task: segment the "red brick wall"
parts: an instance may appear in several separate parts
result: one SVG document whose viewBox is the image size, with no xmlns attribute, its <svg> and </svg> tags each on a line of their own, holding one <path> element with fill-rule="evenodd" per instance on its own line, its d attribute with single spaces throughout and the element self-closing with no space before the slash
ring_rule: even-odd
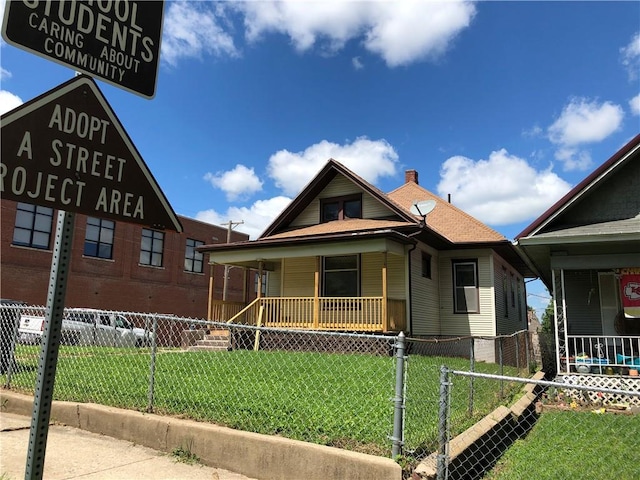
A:
<svg viewBox="0 0 640 480">
<path fill-rule="evenodd" d="M 181 234 L 165 231 L 163 259 L 163 267 L 159 268 L 137 264 L 139 260 L 142 226 L 116 221 L 112 260 L 84 257 L 83 253 L 87 216 L 76 214 L 70 273 L 68 280 L 65 305 L 69 307 L 88 307 L 139 312 L 164 313 L 197 318 L 206 318 L 207 312 L 210 268 L 207 254 L 204 259 L 204 274 L 184 272 L 184 257 L 187 238 L 202 241 L 206 244 L 226 242 L 227 231 L 225 227 L 208 224 L 184 217 L 179 217 L 185 231 Z M 52 251 L 21 247 L 12 245 L 17 203 L 2 199 L 0 221 L 0 294 L 2 298 L 10 298 L 36 305 L 46 305 Z M 231 301 L 243 301 L 243 269 L 230 269 L 227 299 Z M 214 298 L 222 299 L 224 266 L 218 265 L 214 267 Z M 249 236 L 233 230 L 231 241 L 247 240 Z M 255 298 L 253 291 L 253 275 L 247 275 L 249 298 Z M 56 212 L 54 218 L 51 246 L 55 232 Z"/>
</svg>

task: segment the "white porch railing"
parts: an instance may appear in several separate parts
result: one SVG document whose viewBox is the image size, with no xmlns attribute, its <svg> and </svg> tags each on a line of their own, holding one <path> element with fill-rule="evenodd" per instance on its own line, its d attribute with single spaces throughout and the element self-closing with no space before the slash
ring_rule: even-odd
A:
<svg viewBox="0 0 640 480">
<path fill-rule="evenodd" d="M 640 371 L 640 336 L 584 336 L 568 335 L 568 349 L 569 357 L 563 361 L 566 372 L 574 371 L 581 373 L 622 374 L 627 376 L 631 370 Z"/>
</svg>

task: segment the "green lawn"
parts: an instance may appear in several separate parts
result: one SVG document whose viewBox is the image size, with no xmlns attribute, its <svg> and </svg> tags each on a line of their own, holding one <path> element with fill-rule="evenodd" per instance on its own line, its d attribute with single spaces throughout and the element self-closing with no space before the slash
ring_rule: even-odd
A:
<svg viewBox="0 0 640 480">
<path fill-rule="evenodd" d="M 164 349 L 156 357 L 153 396 L 153 411 L 160 414 L 175 415 L 253 432 L 275 435 L 386 456 L 390 456 L 395 380 L 395 358 L 389 356 L 272 351 L 188 352 Z M 149 399 L 150 354 L 148 349 L 119 349 L 99 347 L 64 347 L 60 348 L 54 395 L 57 400 L 97 403 L 117 407 L 146 411 Z M 457 358 L 409 356 L 406 393 L 405 433 L 407 450 L 420 454 L 436 449 L 440 365 L 462 370 L 468 368 L 468 360 Z M 452 415 L 460 431 L 493 409 L 499 400 L 495 387 L 480 389 L 475 393 L 473 415 L 468 412 L 468 381 L 463 379 L 452 392 L 454 398 Z M 21 371 L 11 378 L 11 388 L 28 393 L 34 392 L 39 347 L 18 346 L 17 357 Z M 496 373 L 497 366 L 477 363 L 477 371 Z"/>
<path fill-rule="evenodd" d="M 524 439 L 518 440 L 504 455 L 492 471 L 483 478 L 491 480 L 519 480 L 594 479 L 637 480 L 640 476 L 640 415 L 626 415 L 610 413 L 596 414 L 590 411 L 551 411 L 544 411 L 531 431 Z"/>
</svg>

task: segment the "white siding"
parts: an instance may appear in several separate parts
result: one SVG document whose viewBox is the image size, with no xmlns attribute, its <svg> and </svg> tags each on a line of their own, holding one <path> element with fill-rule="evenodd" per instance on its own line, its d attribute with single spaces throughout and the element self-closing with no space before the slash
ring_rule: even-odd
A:
<svg viewBox="0 0 640 480">
<path fill-rule="evenodd" d="M 361 296 L 382 296 L 382 275 L 383 255 L 379 253 L 367 253 L 361 255 Z"/>
<path fill-rule="evenodd" d="M 337 175 L 325 188 L 317 197 L 313 199 L 305 209 L 291 222 L 291 226 L 299 227 L 318 224 L 320 220 L 320 200 L 329 198 L 345 196 L 363 193 L 362 212 L 363 218 L 387 218 L 394 213 L 373 197 L 366 193 L 355 184 L 345 177 L 341 175 Z"/>
<path fill-rule="evenodd" d="M 274 270 L 268 272 L 267 285 L 267 289 L 266 296 L 271 297 L 276 297 L 280 296 L 281 289 L 282 285 L 282 267 L 280 263 L 274 265 Z"/>
<path fill-rule="evenodd" d="M 419 243 L 417 248 L 411 252 L 411 287 L 412 291 L 411 306 L 411 325 L 412 335 L 419 336 L 437 336 L 441 334 L 439 286 L 439 261 L 438 252 L 425 244 Z M 431 280 L 422 276 L 422 252 L 432 255 L 431 274 Z"/>
<path fill-rule="evenodd" d="M 313 297 L 315 281 L 314 275 L 316 263 L 316 257 L 301 257 L 303 258 L 283 259 L 283 282 L 282 297 Z"/>
<path fill-rule="evenodd" d="M 450 251 L 440 252 L 438 266 L 440 277 L 440 307 L 441 335 L 496 335 L 495 322 L 493 263 L 490 250 L 466 250 L 464 251 Z M 480 313 L 474 314 L 454 314 L 452 260 L 459 259 L 477 260 L 478 267 L 479 297 Z"/>
</svg>

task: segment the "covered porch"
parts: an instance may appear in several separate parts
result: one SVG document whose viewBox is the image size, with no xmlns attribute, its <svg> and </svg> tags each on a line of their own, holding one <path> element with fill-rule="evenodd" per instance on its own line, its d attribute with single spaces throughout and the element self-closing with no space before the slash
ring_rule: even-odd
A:
<svg viewBox="0 0 640 480">
<path fill-rule="evenodd" d="M 638 376 L 640 368 L 640 318 L 625 312 L 623 279 L 630 274 L 640 273 L 639 268 L 612 268 L 606 269 L 600 268 L 578 270 L 561 268 L 553 270 L 555 331 L 556 337 L 556 360 L 558 373 L 571 373 Z"/>
<path fill-rule="evenodd" d="M 306 329 L 325 331 L 382 333 L 396 333 L 407 330 L 409 295 L 407 249 L 408 239 L 393 232 L 386 232 L 360 240 L 353 240 L 353 234 L 347 238 L 312 242 L 256 241 L 243 244 L 217 245 L 204 250 L 210 254 L 210 263 L 226 265 L 225 271 L 231 268 L 242 268 L 250 280 L 244 283 L 254 290 L 245 292 L 245 302 L 235 302 L 213 299 L 215 277 L 210 279 L 208 314 L 209 320 L 277 328 Z"/>
</svg>

